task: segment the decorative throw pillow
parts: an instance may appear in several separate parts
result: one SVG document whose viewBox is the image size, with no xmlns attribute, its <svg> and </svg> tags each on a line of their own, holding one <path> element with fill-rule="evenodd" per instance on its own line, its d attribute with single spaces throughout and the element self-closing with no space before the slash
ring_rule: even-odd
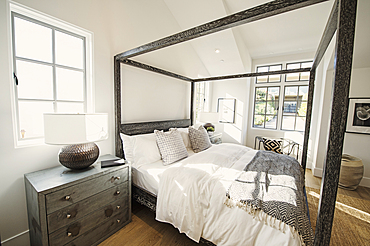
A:
<svg viewBox="0 0 370 246">
<path fill-rule="evenodd" d="M 182 138 L 185 146 L 186 148 L 192 150 L 188 132 L 188 128 L 170 128 L 170 131 L 172 131 L 176 129 L 177 129 L 178 132 L 180 132 Z"/>
<path fill-rule="evenodd" d="M 154 131 L 156 136 L 157 143 L 162 157 L 163 163 L 165 165 L 167 165 L 182 159 L 188 157 L 188 153 L 185 146 L 182 138 L 179 132 L 175 129 L 174 130 L 167 132 L 160 131 L 156 130 Z"/>
<path fill-rule="evenodd" d="M 277 140 L 271 139 L 263 138 L 263 143 L 265 150 L 272 151 L 280 154 L 284 154 L 283 153 L 281 149 L 282 140 Z"/>
<path fill-rule="evenodd" d="M 212 146 L 207 131 L 203 128 L 205 127 L 201 126 L 197 129 L 196 129 L 191 126 L 189 126 L 189 138 L 194 152 L 197 153 L 209 148 L 210 147 Z"/>
</svg>

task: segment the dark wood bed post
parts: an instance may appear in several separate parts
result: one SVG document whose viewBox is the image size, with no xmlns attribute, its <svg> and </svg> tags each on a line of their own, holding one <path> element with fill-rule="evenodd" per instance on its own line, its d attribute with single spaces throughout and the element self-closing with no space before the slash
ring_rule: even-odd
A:
<svg viewBox="0 0 370 246">
<path fill-rule="evenodd" d="M 191 125 L 195 124 L 194 123 L 194 93 L 195 89 L 194 82 L 191 83 L 190 102 L 190 115 Z"/>
<path fill-rule="evenodd" d="M 334 82 L 332 98 L 332 105 L 330 129 L 326 160 L 323 171 L 323 177 L 321 187 L 319 207 L 318 215 L 315 232 L 314 245 L 329 245 L 334 214 L 336 198 L 338 186 L 343 146 L 347 120 L 349 89 L 351 76 L 354 39 L 357 4 L 357 0 L 339 0 L 338 17 L 338 21 L 336 39 L 334 74 Z"/>
<path fill-rule="evenodd" d="M 121 157 L 122 158 L 124 157 L 123 153 L 121 140 L 120 137 L 121 115 L 121 71 L 120 66 L 121 62 L 115 57 L 114 58 L 114 88 L 115 108 L 115 153 L 117 157 Z"/>
</svg>

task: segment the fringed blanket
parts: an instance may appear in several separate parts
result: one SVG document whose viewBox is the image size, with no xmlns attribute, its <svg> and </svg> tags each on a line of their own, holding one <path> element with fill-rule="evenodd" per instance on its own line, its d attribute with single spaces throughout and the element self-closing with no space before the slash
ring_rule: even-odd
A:
<svg viewBox="0 0 370 246">
<path fill-rule="evenodd" d="M 302 245 L 309 246 L 313 244 L 313 232 L 308 217 L 303 188 L 304 186 L 304 175 L 303 170 L 298 162 L 292 157 L 268 151 L 258 151 L 254 158 L 245 168 L 241 174 L 231 185 L 226 195 L 227 197 L 225 204 L 231 207 L 237 206 L 243 209 L 258 219 L 275 228 L 285 232 L 287 226 L 290 230 L 297 231 L 301 238 Z"/>
</svg>

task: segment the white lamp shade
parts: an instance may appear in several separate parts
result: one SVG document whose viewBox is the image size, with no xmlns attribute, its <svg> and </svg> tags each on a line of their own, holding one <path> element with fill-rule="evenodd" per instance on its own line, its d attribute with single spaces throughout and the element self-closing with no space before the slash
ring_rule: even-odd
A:
<svg viewBox="0 0 370 246">
<path fill-rule="evenodd" d="M 44 131 L 45 143 L 50 144 L 61 145 L 65 145 L 86 143 L 99 141 L 104 140 L 108 138 L 108 114 L 103 113 L 99 114 L 44 114 Z"/>
<path fill-rule="evenodd" d="M 200 122 L 207 123 L 218 123 L 219 121 L 219 113 L 217 112 L 201 112 L 200 115 Z"/>
</svg>

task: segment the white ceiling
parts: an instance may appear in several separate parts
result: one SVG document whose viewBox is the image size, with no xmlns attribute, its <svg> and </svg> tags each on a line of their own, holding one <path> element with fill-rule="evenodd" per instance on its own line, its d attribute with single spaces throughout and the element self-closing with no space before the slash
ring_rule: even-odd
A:
<svg viewBox="0 0 370 246">
<path fill-rule="evenodd" d="M 334 0 L 328 1 L 257 21 L 186 42 L 185 47 L 192 49 L 205 67 L 182 75 L 193 77 L 205 77 L 250 72 L 250 60 L 275 56 L 281 56 L 299 53 L 315 52 L 318 46 L 332 7 Z M 162 0 L 164 4 L 173 17 L 173 21 L 178 24 L 179 32 L 246 9 L 268 2 L 270 0 L 250 0 L 246 1 L 224 0 Z M 370 0 L 359 0 L 358 15 L 356 35 L 354 67 L 370 67 L 370 53 L 369 42 L 370 32 L 368 27 L 370 6 Z M 180 44 L 175 48 L 170 47 L 166 49 L 178 49 L 184 44 Z M 221 53 L 215 53 L 215 49 L 219 49 Z M 160 51 L 154 53 L 160 54 Z"/>
</svg>

